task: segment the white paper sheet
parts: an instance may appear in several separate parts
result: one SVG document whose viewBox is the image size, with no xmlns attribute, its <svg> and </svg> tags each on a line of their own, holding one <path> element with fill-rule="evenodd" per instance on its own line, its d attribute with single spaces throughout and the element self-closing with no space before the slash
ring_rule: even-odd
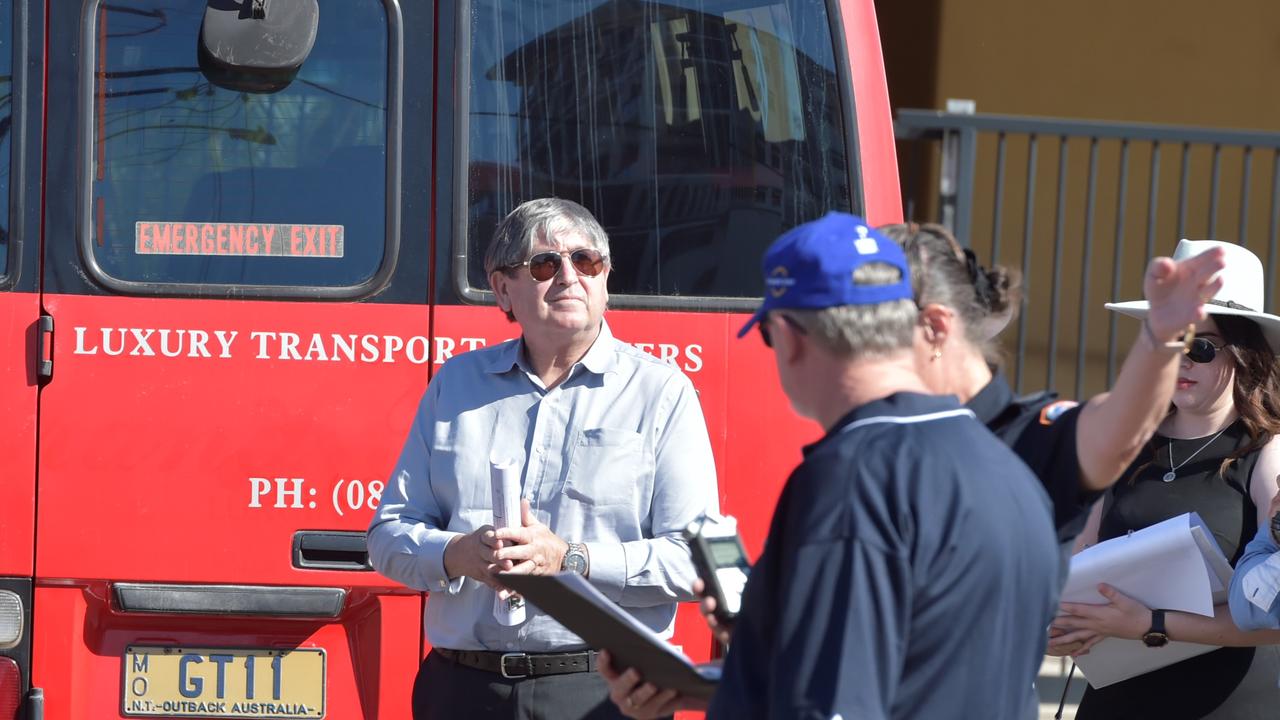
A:
<svg viewBox="0 0 1280 720">
<path fill-rule="evenodd" d="M 1062 601 L 1098 604 L 1107 602 L 1097 590 L 1098 583 L 1106 583 L 1149 607 L 1213 616 L 1215 604 L 1224 603 L 1233 571 L 1213 536 L 1195 513 L 1188 513 L 1086 549 L 1072 558 L 1070 574 L 1062 595 Z M 1094 687 L 1103 687 L 1211 651 L 1218 646 L 1172 642 L 1161 648 L 1148 648 L 1140 641 L 1108 637 L 1085 655 L 1076 659 L 1076 664 Z"/>
</svg>

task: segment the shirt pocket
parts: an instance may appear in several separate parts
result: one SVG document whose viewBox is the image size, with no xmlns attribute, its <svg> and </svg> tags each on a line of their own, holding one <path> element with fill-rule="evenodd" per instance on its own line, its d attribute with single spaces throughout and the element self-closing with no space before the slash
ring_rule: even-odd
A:
<svg viewBox="0 0 1280 720">
<path fill-rule="evenodd" d="M 611 428 L 595 428 L 580 431 L 574 440 L 567 478 L 565 494 L 568 498 L 589 506 L 625 505 L 639 510 L 639 497 L 649 483 L 653 465 L 652 459 L 646 450 L 642 435 L 632 430 Z"/>
</svg>

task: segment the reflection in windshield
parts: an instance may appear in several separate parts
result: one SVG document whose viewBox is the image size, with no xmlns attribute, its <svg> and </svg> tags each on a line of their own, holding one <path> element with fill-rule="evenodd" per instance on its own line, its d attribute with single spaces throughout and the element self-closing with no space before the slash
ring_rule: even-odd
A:
<svg viewBox="0 0 1280 720">
<path fill-rule="evenodd" d="M 716 0 L 571 2 L 513 0 L 477 0 L 473 3 L 469 180 L 471 258 L 480 257 L 497 220 L 522 200 L 551 195 L 576 199 L 594 212 L 609 230 L 614 258 L 612 293 L 743 297 L 760 295 L 758 263 L 761 252 L 781 231 L 832 209 L 850 209 L 848 162 L 828 20 L 821 3 Z M 471 284 L 484 288 L 483 268 L 471 265 Z"/>
</svg>

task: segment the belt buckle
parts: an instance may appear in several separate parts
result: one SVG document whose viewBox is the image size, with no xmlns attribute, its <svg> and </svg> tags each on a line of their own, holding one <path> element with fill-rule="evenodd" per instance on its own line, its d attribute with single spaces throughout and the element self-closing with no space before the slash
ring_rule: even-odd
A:
<svg viewBox="0 0 1280 720">
<path fill-rule="evenodd" d="M 501 655 L 499 667 L 500 674 L 503 678 L 510 679 L 521 679 L 529 677 L 529 673 L 517 674 L 512 674 L 507 671 L 507 660 L 510 658 L 525 658 L 527 663 L 528 654 L 523 652 L 509 652 Z M 531 670 L 530 666 L 525 669 Z"/>
</svg>

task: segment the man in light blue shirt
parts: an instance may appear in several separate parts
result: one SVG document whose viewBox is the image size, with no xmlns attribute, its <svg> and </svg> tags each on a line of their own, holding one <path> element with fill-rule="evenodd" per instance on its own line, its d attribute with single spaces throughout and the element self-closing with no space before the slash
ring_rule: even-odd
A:
<svg viewBox="0 0 1280 720">
<path fill-rule="evenodd" d="M 1234 623 L 1243 630 L 1280 629 L 1280 543 L 1277 538 L 1280 533 L 1272 529 L 1275 525 L 1274 519 L 1280 511 L 1280 493 L 1276 494 L 1267 513 L 1273 521 L 1259 527 L 1257 535 L 1247 546 L 1244 553 L 1237 563 L 1229 592 L 1229 605 Z"/>
<path fill-rule="evenodd" d="M 690 588 L 696 576 L 681 530 L 705 511 L 717 509 L 716 473 L 704 420 L 693 385 L 677 369 L 614 338 L 603 316 L 608 297 L 609 252 L 607 235 L 588 211 L 569 201 L 545 198 L 520 205 L 499 226 L 484 261 L 499 308 L 521 325 L 522 338 L 454 357 L 443 366 L 428 387 L 368 534 L 370 558 L 378 571 L 413 588 L 431 591 L 424 624 L 433 650 L 419 670 L 413 698 L 414 718 L 469 717 L 564 718 L 617 716 L 583 640 L 531 606 L 522 625 L 504 626 L 492 615 L 498 572 L 545 574 L 566 570 L 577 572 L 653 630 L 671 635 L 677 601 L 695 599 Z M 522 469 L 523 527 L 494 531 L 489 459 L 514 460 Z"/>
</svg>

